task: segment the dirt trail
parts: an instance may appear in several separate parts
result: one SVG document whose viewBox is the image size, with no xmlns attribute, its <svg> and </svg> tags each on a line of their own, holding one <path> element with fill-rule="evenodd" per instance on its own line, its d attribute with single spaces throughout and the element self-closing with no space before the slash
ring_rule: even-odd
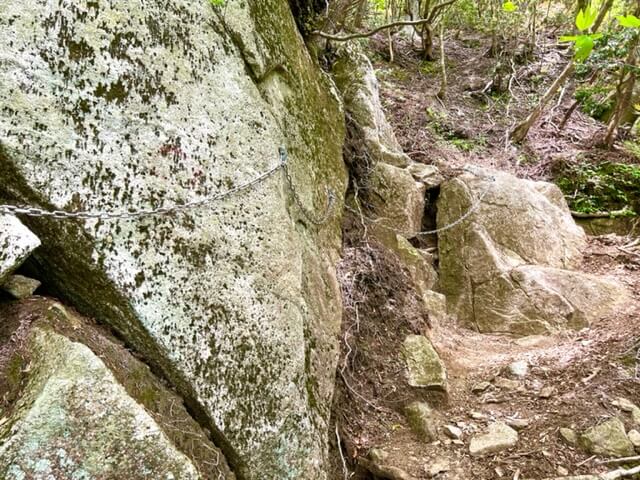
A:
<svg viewBox="0 0 640 480">
<path fill-rule="evenodd" d="M 617 414 L 630 430 L 635 427 L 630 416 L 611 404 L 619 396 L 640 404 L 637 351 L 640 346 L 640 256 L 619 250 L 629 239 L 610 235 L 590 238 L 582 268 L 585 272 L 613 277 L 628 288 L 632 297 L 623 310 L 581 331 L 515 339 L 507 336 L 479 334 L 456 326 L 453 320 L 435 323 L 420 317 L 413 294 L 406 287 L 409 279 L 399 271 L 393 259 L 385 258 L 366 242 L 349 245 L 345 259 L 347 266 L 361 265 L 349 280 L 343 341 L 348 347 L 342 366 L 334 408 L 338 431 L 349 461 L 368 452 L 372 448 L 380 448 L 389 453 L 387 464 L 400 467 L 415 478 L 431 478 L 430 470 L 439 463 L 443 467 L 438 479 L 533 479 L 604 472 L 613 469 L 578 448 L 567 444 L 559 434 L 559 428 L 570 427 L 579 432 Z M 562 61 L 556 52 L 547 52 L 539 62 L 528 65 L 529 75 L 513 86 L 525 100 L 508 105 L 500 98 L 489 98 L 484 107 L 469 91 L 476 76 L 485 80 L 492 61 L 481 56 L 482 45 L 476 42 L 448 44 L 451 83 L 446 107 L 433 97 L 439 86 L 437 71 L 425 72 L 406 44 L 398 46 L 407 54 L 397 56 L 400 65 L 393 66 L 381 60 L 387 45 L 377 40 L 377 59 L 383 104 L 403 148 L 414 160 L 455 167 L 470 163 L 502 169 L 526 178 L 548 179 L 556 161 L 577 158 L 578 154 L 599 155 L 606 160 L 612 154 L 595 150 L 581 140 L 598 131 L 596 122 L 578 112 L 566 131 L 558 133 L 553 112 L 533 129 L 531 139 L 524 148 L 505 147 L 504 133 L 514 121 L 514 109 L 526 110 L 528 82 L 556 54 L 558 66 Z M 428 334 L 449 369 L 449 395 L 407 390 L 398 353 L 403 336 L 411 332 Z M 433 443 L 420 442 L 408 428 L 401 407 L 414 399 L 425 400 L 437 409 L 440 425 L 455 425 L 463 431 L 461 440 L 447 439 L 440 431 L 439 440 Z M 497 419 L 518 426 L 519 440 L 516 447 L 503 453 L 476 459 L 469 455 L 469 438 Z M 511 378 L 503 372 L 511 362 L 527 360 L 530 372 L 522 379 Z M 553 77 L 554 65 L 552 61 L 541 83 Z M 336 463 L 335 479 L 344 479 L 340 462 Z M 369 473 L 359 470 L 353 478 L 372 478 Z M 615 161 L 634 161 L 618 152 Z M 491 383 L 484 390 L 473 392 L 481 382 Z"/>
</svg>

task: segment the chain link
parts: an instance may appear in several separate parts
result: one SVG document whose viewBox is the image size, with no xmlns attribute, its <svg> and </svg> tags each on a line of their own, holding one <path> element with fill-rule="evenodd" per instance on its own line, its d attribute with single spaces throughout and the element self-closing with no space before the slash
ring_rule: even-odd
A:
<svg viewBox="0 0 640 480">
<path fill-rule="evenodd" d="M 0 205 L 0 214 L 25 215 L 31 217 L 43 217 L 57 219 L 77 219 L 86 220 L 90 219 L 103 220 L 133 220 L 148 217 L 163 215 L 171 215 L 205 207 L 210 204 L 251 188 L 270 177 L 282 169 L 296 204 L 308 219 L 317 225 L 322 225 L 329 220 L 335 200 L 335 196 L 332 191 L 328 189 L 328 208 L 326 213 L 320 218 L 313 217 L 304 207 L 296 191 L 287 167 L 288 155 L 285 147 L 279 147 L 280 159 L 279 164 L 253 179 L 225 192 L 202 199 L 184 203 L 154 208 L 119 211 L 80 211 L 72 212 L 61 210 L 49 210 L 37 207 L 13 205 Z"/>
<path fill-rule="evenodd" d="M 468 219 L 472 214 L 476 212 L 481 205 L 484 199 L 491 189 L 491 183 L 495 183 L 496 177 L 489 175 L 481 175 L 469 168 L 464 167 L 463 170 L 479 178 L 483 178 L 489 181 L 490 183 L 482 192 L 475 202 L 471 206 L 463 215 L 451 223 L 436 229 L 432 230 L 416 232 L 404 232 L 400 230 L 380 224 L 379 227 L 385 230 L 399 234 L 408 238 L 423 235 L 434 235 L 453 228 L 459 225 Z M 351 207 L 345 207 L 348 209 L 370 223 L 376 223 L 384 219 L 374 219 L 365 215 Z"/>
<path fill-rule="evenodd" d="M 285 166 L 283 170 L 287 182 L 291 191 L 294 201 L 304 217 L 312 223 L 319 226 L 325 224 L 332 218 L 336 197 L 335 193 L 327 187 L 326 189 L 327 201 L 325 212 L 320 216 L 314 216 L 303 204 L 296 190 L 291 176 L 286 166 L 288 155 L 285 147 L 280 147 L 280 156 L 281 164 Z"/>
<path fill-rule="evenodd" d="M 4 204 L 0 204 L 0 214 L 25 215 L 31 217 L 43 217 L 57 219 L 133 220 L 153 216 L 178 214 L 191 210 L 205 207 L 213 202 L 221 200 L 251 188 L 272 176 L 278 171 L 282 170 L 294 202 L 305 218 L 315 225 L 319 226 L 325 224 L 332 218 L 336 200 L 335 192 L 326 187 L 327 202 L 325 210 L 320 216 L 313 215 L 304 205 L 296 189 L 288 168 L 288 154 L 286 149 L 283 145 L 279 150 L 279 164 L 251 180 L 222 193 L 185 203 L 148 209 L 142 209 L 122 211 L 84 211 L 70 212 L 62 210 L 48 210 L 36 207 Z M 419 232 L 415 234 L 411 232 L 403 232 L 383 225 L 379 227 L 404 235 L 426 235 L 436 234 L 454 227 L 462 223 L 478 209 L 484 198 L 491 188 L 488 186 L 465 214 L 452 223 L 434 230 Z M 380 221 L 361 215 L 366 220 L 372 222 Z M 469 169 L 464 170 L 478 176 L 476 172 Z M 491 176 L 486 176 L 490 181 L 494 182 L 495 178 Z M 361 214 L 353 209 L 348 208 L 355 213 Z"/>
</svg>

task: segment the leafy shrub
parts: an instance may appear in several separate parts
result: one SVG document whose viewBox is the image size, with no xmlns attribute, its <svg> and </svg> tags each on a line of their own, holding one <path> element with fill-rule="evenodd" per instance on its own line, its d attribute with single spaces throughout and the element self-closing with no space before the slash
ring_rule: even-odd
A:
<svg viewBox="0 0 640 480">
<path fill-rule="evenodd" d="M 640 165 L 633 165 L 609 162 L 598 165 L 580 165 L 566 167 L 556 182 L 565 195 L 572 210 L 584 213 L 590 213 L 621 210 L 627 208 L 632 216 L 640 214 Z"/>
</svg>

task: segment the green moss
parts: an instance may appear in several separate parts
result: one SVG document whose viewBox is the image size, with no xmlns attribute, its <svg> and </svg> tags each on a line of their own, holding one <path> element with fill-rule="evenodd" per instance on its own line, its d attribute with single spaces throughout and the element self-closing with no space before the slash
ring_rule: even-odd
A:
<svg viewBox="0 0 640 480">
<path fill-rule="evenodd" d="M 620 214 L 632 216 L 640 214 L 640 166 L 616 163 L 604 163 L 599 165 L 593 165 L 585 164 L 566 167 L 557 178 L 556 182 L 565 195 L 571 209 L 578 212 L 587 213 L 614 211 L 624 211 Z"/>
</svg>

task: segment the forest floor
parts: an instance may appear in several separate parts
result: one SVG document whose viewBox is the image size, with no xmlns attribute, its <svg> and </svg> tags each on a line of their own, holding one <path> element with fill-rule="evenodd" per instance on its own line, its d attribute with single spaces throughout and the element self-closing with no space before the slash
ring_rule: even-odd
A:
<svg viewBox="0 0 640 480">
<path fill-rule="evenodd" d="M 390 454 L 385 463 L 400 468 L 417 479 L 538 479 L 602 473 L 616 468 L 564 441 L 558 430 L 566 426 L 581 432 L 608 417 L 617 416 L 624 421 L 628 430 L 635 427 L 630 416 L 612 405 L 619 396 L 640 404 L 640 359 L 636 357 L 640 343 L 640 255 L 623 251 L 628 238 L 612 234 L 589 238 L 582 268 L 585 272 L 612 277 L 627 287 L 632 297 L 622 311 L 580 331 L 515 339 L 509 336 L 480 334 L 456 326 L 452 319 L 433 323 L 421 316 L 416 296 L 405 288 L 408 279 L 396 262 L 366 241 L 347 241 L 344 259 L 343 286 L 346 310 L 343 332 L 343 353 L 334 407 L 337 430 L 348 463 L 377 447 Z M 639 159 L 619 146 L 613 151 L 597 148 L 596 141 L 604 126 L 577 110 L 562 132 L 557 128 L 573 96 L 569 92 L 539 121 L 522 147 L 507 144 L 505 133 L 532 105 L 564 65 L 564 55 L 553 47 L 535 53 L 538 61 L 518 66 L 510 88 L 514 95 L 479 93 L 491 79 L 495 60 L 484 56 L 489 41 L 476 36 L 447 41 L 448 94 L 444 102 L 436 99 L 440 78 L 438 62 L 424 64 L 407 40 L 396 42 L 395 63 L 388 63 L 388 46 L 384 37 L 371 39 L 372 57 L 380 83 L 383 106 L 405 152 L 416 161 L 458 167 L 468 163 L 496 168 L 524 178 L 551 180 L 562 165 L 585 160 L 637 163 Z M 449 387 L 446 395 L 407 389 L 398 352 L 405 335 L 427 331 L 447 366 Z M 425 400 L 437 409 L 440 425 L 455 425 L 464 432 L 459 441 L 442 436 L 431 444 L 417 439 L 406 423 L 401 408 L 412 400 Z M 469 438 L 496 420 L 518 425 L 519 440 L 515 448 L 489 457 L 474 458 L 469 455 Z M 530 367 L 526 377 L 514 380 L 504 373 L 509 363 L 526 359 Z M 391 476 L 374 476 L 361 469 L 352 476 L 344 476 L 340 459 L 336 461 L 335 479 L 404 478 Z M 484 391 L 473 391 L 482 381 L 491 383 Z"/>
</svg>

